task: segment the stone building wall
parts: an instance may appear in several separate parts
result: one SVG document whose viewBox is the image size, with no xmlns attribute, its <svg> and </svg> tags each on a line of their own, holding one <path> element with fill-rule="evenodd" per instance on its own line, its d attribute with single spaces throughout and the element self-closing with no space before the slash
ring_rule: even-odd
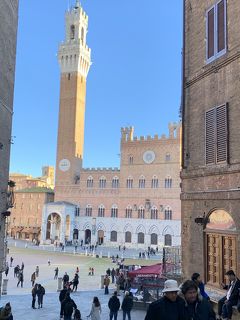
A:
<svg viewBox="0 0 240 320">
<path fill-rule="evenodd" d="M 5 247 L 5 219 L 1 213 L 6 211 L 6 197 L 9 175 L 9 163 L 11 139 L 13 104 L 13 99 L 14 83 L 15 71 L 16 49 L 17 26 L 18 20 L 18 0 L 2 0 L 0 3 L 0 64 L 1 67 L 0 72 L 0 160 L 1 158 L 0 164 L 0 275 L 5 266 L 5 256 L 6 252 Z"/>
<path fill-rule="evenodd" d="M 182 224 L 183 268 L 185 277 L 189 277 L 194 272 L 200 272 L 207 282 L 210 268 L 207 264 L 208 244 L 206 238 L 208 227 L 207 219 L 201 227 L 195 223 L 195 218 L 205 216 L 210 218 L 213 211 L 219 209 L 226 211 L 234 220 L 237 230 L 229 232 L 225 229 L 225 235 L 236 236 L 236 249 L 235 253 L 237 261 L 235 271 L 239 273 L 240 241 L 239 237 L 240 231 L 239 219 L 240 215 L 239 206 L 240 192 L 239 188 L 240 176 L 240 153 L 239 138 L 240 111 L 239 107 L 240 93 L 238 89 L 240 67 L 239 60 L 240 41 L 238 27 L 238 22 L 240 11 L 240 4 L 238 0 L 226 1 L 226 16 L 227 42 L 226 53 L 208 63 L 206 56 L 206 13 L 213 5 L 217 5 L 218 1 L 211 0 L 199 1 L 186 1 L 185 2 L 185 64 L 183 120 L 183 169 L 181 174 L 182 180 Z M 226 162 L 206 166 L 206 149 L 205 113 L 212 108 L 228 103 L 228 158 Z M 224 257 L 218 252 L 218 258 L 224 261 Z M 219 279 L 219 283 L 225 279 L 223 273 Z"/>
</svg>

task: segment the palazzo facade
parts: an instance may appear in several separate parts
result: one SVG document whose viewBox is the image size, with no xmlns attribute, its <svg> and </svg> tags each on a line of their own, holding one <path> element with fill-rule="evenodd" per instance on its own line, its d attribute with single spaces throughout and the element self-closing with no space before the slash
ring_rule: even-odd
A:
<svg viewBox="0 0 240 320">
<path fill-rule="evenodd" d="M 64 241 L 82 240 L 86 243 L 97 243 L 112 246 L 123 245 L 144 248 L 151 246 L 171 245 L 176 246 L 180 245 L 181 214 L 180 195 L 181 123 L 169 123 L 169 135 L 140 137 L 135 137 L 133 127 L 122 128 L 120 144 L 120 168 L 83 168 L 83 158 L 84 128 L 86 88 L 87 75 L 91 64 L 91 52 L 86 43 L 86 38 L 88 23 L 88 17 L 77 1 L 75 7 L 66 13 L 66 38 L 59 48 L 58 58 L 61 70 L 61 82 L 59 116 L 55 188 L 55 202 L 46 204 L 43 210 L 41 239 L 43 243 L 51 243 L 57 241 L 64 243 Z"/>
</svg>

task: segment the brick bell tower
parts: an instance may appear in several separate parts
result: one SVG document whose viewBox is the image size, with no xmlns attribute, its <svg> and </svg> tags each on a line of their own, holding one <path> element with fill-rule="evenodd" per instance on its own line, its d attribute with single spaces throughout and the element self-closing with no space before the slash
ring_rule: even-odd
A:
<svg viewBox="0 0 240 320">
<path fill-rule="evenodd" d="M 75 6 L 65 14 L 65 41 L 59 46 L 58 59 L 61 71 L 60 99 L 58 127 L 57 153 L 56 166 L 56 187 L 67 185 L 76 184 L 80 177 L 80 172 L 82 165 L 84 138 L 84 125 L 85 111 L 86 89 L 86 82 L 87 76 L 91 63 L 91 51 L 86 44 L 86 39 L 88 24 L 88 17 L 77 0 Z"/>
</svg>

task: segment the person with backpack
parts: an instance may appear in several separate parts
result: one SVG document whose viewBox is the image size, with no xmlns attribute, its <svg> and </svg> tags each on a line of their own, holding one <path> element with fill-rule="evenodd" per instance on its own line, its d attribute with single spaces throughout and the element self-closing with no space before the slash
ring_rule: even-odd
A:
<svg viewBox="0 0 240 320">
<path fill-rule="evenodd" d="M 112 320 L 114 317 L 114 320 L 117 320 L 118 313 L 120 306 L 120 301 L 118 297 L 117 296 L 117 291 L 114 291 L 114 292 L 113 296 L 109 299 L 108 306 L 110 310 L 110 320 Z"/>
<path fill-rule="evenodd" d="M 126 318 L 126 314 L 128 316 L 128 320 L 131 320 L 131 311 L 133 307 L 133 299 L 131 295 L 130 295 L 128 291 L 125 291 L 125 296 L 122 302 L 122 306 L 121 307 L 123 311 L 123 320 L 127 319 Z"/>
<path fill-rule="evenodd" d="M 62 302 L 63 315 L 63 319 L 66 320 L 71 320 L 72 318 L 73 311 L 77 309 L 77 307 L 73 299 L 71 299 L 69 290 L 66 294 L 65 298 Z"/>
<path fill-rule="evenodd" d="M 42 286 L 40 285 L 42 284 L 38 284 L 37 292 L 38 302 L 38 309 L 41 308 L 42 308 L 43 302 L 43 297 L 45 294 L 45 288 Z"/>
</svg>

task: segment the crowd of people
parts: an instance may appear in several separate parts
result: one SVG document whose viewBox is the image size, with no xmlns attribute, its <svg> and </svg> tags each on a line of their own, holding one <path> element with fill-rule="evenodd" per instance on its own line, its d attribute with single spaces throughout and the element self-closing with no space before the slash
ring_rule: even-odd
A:
<svg viewBox="0 0 240 320">
<path fill-rule="evenodd" d="M 240 281 L 232 270 L 229 270 L 226 274 L 229 280 L 229 285 L 222 284 L 223 288 L 227 290 L 227 294 L 223 298 L 218 301 L 218 314 L 216 315 L 209 300 L 211 300 L 205 291 L 204 284 L 199 273 L 193 273 L 191 280 L 186 280 L 179 288 L 177 281 L 173 280 L 169 280 L 165 281 L 163 291 L 162 289 L 163 297 L 156 301 L 150 304 L 146 315 L 145 320 L 215 320 L 217 319 L 228 320 L 232 319 L 232 308 L 235 304 L 240 313 Z"/>
<path fill-rule="evenodd" d="M 229 280 L 229 285 L 222 284 L 222 288 L 227 290 L 226 295 L 218 301 L 218 308 L 217 315 L 213 310 L 208 293 L 205 290 L 204 284 L 199 273 L 193 273 L 191 279 L 187 280 L 179 286 L 176 280 L 170 279 L 165 281 L 161 298 L 151 303 L 146 313 L 145 320 L 215 320 L 217 319 L 228 320 L 232 319 L 232 310 L 235 305 L 240 313 L 240 281 L 235 274 L 233 270 L 229 270 L 226 274 Z M 104 294 L 108 296 L 110 283 L 114 284 L 116 289 L 108 301 L 109 315 L 109 320 L 117 320 L 119 310 L 122 309 L 122 314 L 123 320 L 131 320 L 131 313 L 136 297 L 132 295 L 131 281 L 125 269 L 124 263 L 124 259 L 114 259 L 117 267 L 107 268 L 103 283 L 104 287 Z M 62 278 L 63 288 L 59 294 L 60 310 L 60 318 L 67 320 L 73 319 L 77 320 L 81 320 L 81 313 L 77 305 L 71 296 L 71 293 L 77 291 L 79 283 L 79 268 L 77 266 L 71 281 L 66 271 Z M 37 266 L 31 276 L 32 292 L 32 309 L 39 309 L 43 307 L 43 298 L 45 294 L 45 289 L 40 283 L 36 283 L 39 276 L 39 266 Z M 89 313 L 87 317 L 92 320 L 100 320 L 102 311 L 101 304 L 99 298 L 95 296 L 89 308 Z M 24 264 L 13 266 L 13 259 L 11 256 L 10 265 L 14 271 L 14 276 L 18 280 L 17 285 L 23 287 L 24 277 L 23 279 Z M 4 307 L 0 308 L 0 319 L 13 320 L 12 310 L 9 302 Z M 59 268 L 55 266 L 54 273 L 54 279 L 58 279 Z M 89 267 L 88 275 L 94 275 L 94 267 Z M 119 297 L 122 289 L 124 296 L 121 303 Z M 9 271 L 9 267 L 7 263 L 5 274 L 7 275 Z M 48 259 L 48 266 L 50 264 Z"/>
</svg>

